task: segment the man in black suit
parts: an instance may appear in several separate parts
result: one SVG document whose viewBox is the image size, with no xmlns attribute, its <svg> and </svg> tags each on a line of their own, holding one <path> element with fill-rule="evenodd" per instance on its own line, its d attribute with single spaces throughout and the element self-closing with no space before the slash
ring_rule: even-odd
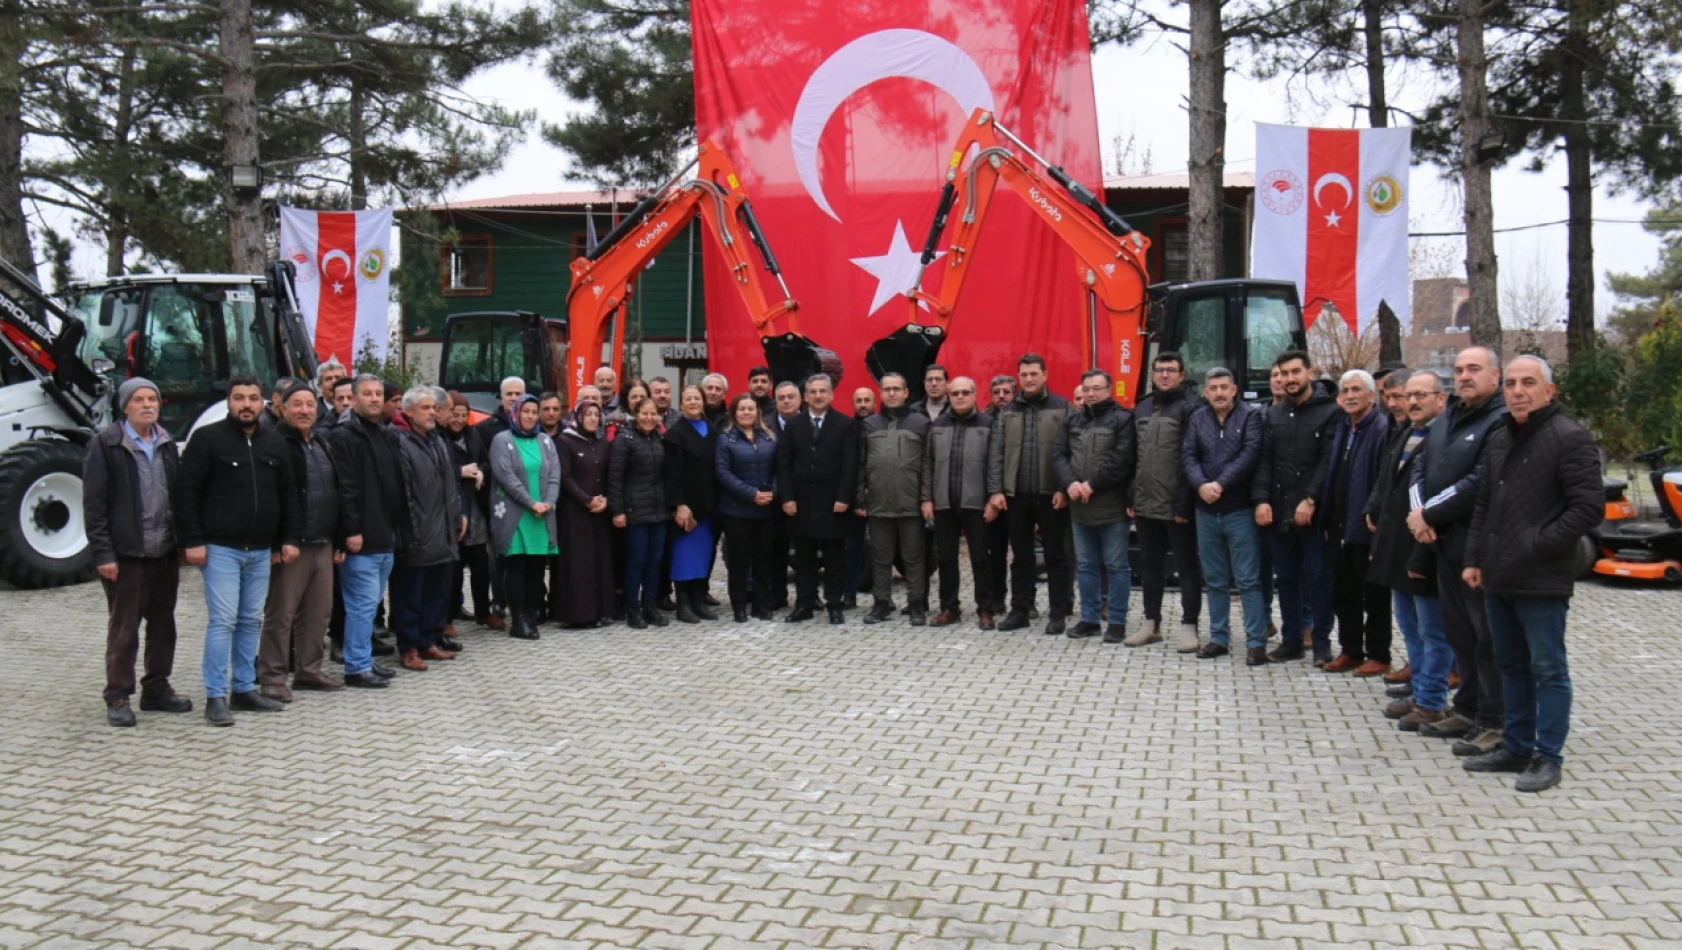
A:
<svg viewBox="0 0 1682 950">
<path fill-rule="evenodd" d="M 858 460 L 857 428 L 854 420 L 842 412 L 831 412 L 832 382 L 829 376 L 819 373 L 806 380 L 806 410 L 786 422 L 778 453 L 778 492 L 795 546 L 797 603 L 785 622 L 799 622 L 813 618 L 817 604 L 818 557 L 821 550 L 824 563 L 824 594 L 831 624 L 843 624 L 843 551 L 855 495 Z"/>
</svg>

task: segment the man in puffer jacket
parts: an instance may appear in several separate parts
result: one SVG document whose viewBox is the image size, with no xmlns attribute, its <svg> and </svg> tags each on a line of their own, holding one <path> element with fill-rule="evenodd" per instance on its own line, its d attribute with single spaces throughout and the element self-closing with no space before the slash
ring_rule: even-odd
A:
<svg viewBox="0 0 1682 950">
<path fill-rule="evenodd" d="M 1077 640 L 1100 633 L 1100 611 L 1105 601 L 1100 575 L 1108 573 L 1109 627 L 1103 639 L 1108 644 L 1124 640 L 1131 585 L 1128 562 L 1129 520 L 1135 458 L 1135 432 L 1132 413 L 1118 405 L 1111 396 L 1113 381 L 1106 371 L 1092 369 L 1082 376 L 1083 408 L 1070 416 L 1053 449 L 1052 466 L 1069 499 L 1080 592 L 1081 619 L 1066 635 Z"/>
<path fill-rule="evenodd" d="M 1514 788 L 1535 793 L 1556 786 L 1561 779 L 1562 751 L 1569 727 L 1571 688 L 1565 644 L 1565 622 L 1574 583 L 1572 554 L 1581 538 L 1603 517 L 1603 494 L 1598 450 L 1591 435 L 1558 411 L 1550 366 L 1541 358 L 1525 356 L 1508 363 L 1503 384 L 1509 415 L 1490 432 L 1481 468 L 1477 499 L 1466 542 L 1463 581 L 1482 591 L 1503 685 L 1505 719 L 1501 746 L 1466 761 L 1465 769 L 1476 772 L 1523 772 Z"/>
<path fill-rule="evenodd" d="M 1268 655 L 1273 662 L 1286 662 L 1303 657 L 1302 631 L 1311 625 L 1315 664 L 1331 662 L 1330 641 L 1333 617 L 1330 579 L 1324 542 L 1314 526 L 1329 457 L 1326 450 L 1335 424 L 1342 415 L 1330 389 L 1310 379 L 1311 363 L 1307 352 L 1294 350 L 1281 353 L 1276 359 L 1286 397 L 1266 410 L 1267 425 L 1260 462 L 1252 487 L 1256 524 L 1266 529 L 1281 612 L 1282 644 Z"/>
<path fill-rule="evenodd" d="M 443 633 L 451 572 L 459 540 L 465 533 L 467 521 L 461 510 L 461 494 L 456 486 L 459 477 L 447 444 L 438 433 L 436 419 L 440 392 L 432 387 L 418 386 L 403 394 L 403 411 L 392 420 L 398 444 L 397 462 L 402 474 L 405 513 L 399 524 L 401 545 L 391 577 L 393 627 L 404 668 L 419 671 L 427 670 L 426 660 L 452 660 L 454 655 L 441 649 L 438 642 Z"/>
<path fill-rule="evenodd" d="M 997 413 L 989 448 L 988 471 L 989 509 L 1006 517 L 1012 558 L 1010 591 L 1012 608 L 997 628 L 1003 632 L 1026 628 L 1036 595 L 1036 561 L 1034 547 L 1036 529 L 1043 548 L 1048 579 L 1049 611 L 1046 634 L 1063 634 L 1072 599 L 1072 575 L 1065 553 L 1069 527 L 1068 500 L 1051 467 L 1051 453 L 1071 409 L 1067 400 L 1049 391 L 1045 359 L 1031 352 L 1018 359 L 1018 394 Z"/>
<path fill-rule="evenodd" d="M 995 629 L 993 591 L 989 545 L 992 533 L 985 514 L 987 500 L 985 466 L 991 433 L 991 418 L 977 407 L 976 380 L 961 376 L 952 380 L 947 391 L 949 410 L 931 424 L 923 468 L 922 491 L 922 514 L 935 523 L 940 581 L 940 613 L 930 622 L 935 626 L 951 625 L 961 619 L 958 553 L 960 533 L 967 539 L 979 629 Z"/>
<path fill-rule="evenodd" d="M 928 416 L 910 409 L 908 381 L 898 373 L 887 373 L 880 380 L 883 409 L 863 422 L 858 436 L 860 454 L 857 516 L 868 518 L 873 567 L 874 605 L 862 620 L 867 624 L 883 623 L 893 617 L 892 587 L 895 553 L 904 560 L 911 624 L 916 627 L 926 624 L 926 603 L 922 600 L 927 590 L 924 527 L 920 509 L 923 463 L 930 422 Z"/>
</svg>

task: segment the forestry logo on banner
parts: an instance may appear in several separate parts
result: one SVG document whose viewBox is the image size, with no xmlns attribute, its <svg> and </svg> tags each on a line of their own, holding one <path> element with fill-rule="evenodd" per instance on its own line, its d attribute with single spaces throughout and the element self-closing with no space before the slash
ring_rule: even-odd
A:
<svg viewBox="0 0 1682 950">
<path fill-rule="evenodd" d="M 1388 215 L 1400 206 L 1402 199 L 1402 189 L 1395 178 L 1388 174 L 1381 174 L 1368 180 L 1365 190 L 1366 202 L 1373 213 L 1379 215 Z"/>
<path fill-rule="evenodd" d="M 1287 215 L 1294 213 L 1302 204 L 1305 193 L 1301 180 L 1292 172 L 1284 170 L 1277 170 L 1267 174 L 1263 179 L 1259 190 L 1264 206 L 1274 214 Z"/>
</svg>

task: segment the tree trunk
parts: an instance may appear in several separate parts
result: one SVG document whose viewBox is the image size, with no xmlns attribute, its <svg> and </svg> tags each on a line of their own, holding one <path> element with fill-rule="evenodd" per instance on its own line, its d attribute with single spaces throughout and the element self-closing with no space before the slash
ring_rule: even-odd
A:
<svg viewBox="0 0 1682 950">
<path fill-rule="evenodd" d="M 1365 43 L 1366 70 L 1369 93 L 1369 125 L 1374 128 L 1388 128 L 1388 106 L 1384 72 L 1385 58 L 1383 39 L 1382 6 L 1379 0 L 1363 0 L 1363 28 Z"/>
<path fill-rule="evenodd" d="M 0 16 L 0 256 L 32 277 L 36 276 L 36 266 L 23 206 L 25 184 L 22 169 L 23 122 L 22 115 L 22 79 L 19 66 L 25 58 L 27 43 L 23 16 Z"/>
<path fill-rule="evenodd" d="M 367 161 L 364 93 L 359 79 L 353 78 L 350 85 L 348 102 L 347 139 L 349 155 L 350 209 L 355 210 L 365 210 L 368 206 Z"/>
<path fill-rule="evenodd" d="M 1498 269 L 1494 243 L 1492 189 L 1489 165 L 1477 159 L 1478 142 L 1490 129 L 1484 23 L 1485 0 L 1460 0 L 1461 17 L 1458 28 L 1458 65 L 1461 99 L 1461 169 L 1467 254 L 1466 265 L 1469 293 L 1468 305 L 1471 343 L 1500 350 L 1502 335 L 1498 303 Z"/>
<path fill-rule="evenodd" d="M 107 250 L 106 275 L 114 277 L 123 274 L 126 248 L 129 237 L 129 203 L 130 166 L 127 160 L 132 130 L 137 46 L 128 46 L 123 49 L 119 66 L 117 112 L 111 135 L 112 153 L 107 162 L 110 178 L 106 183 L 107 214 L 106 235 Z"/>
<path fill-rule="evenodd" d="M 221 0 L 220 51 L 224 105 L 224 164 L 229 168 L 236 165 L 260 165 L 258 114 L 255 91 L 254 34 L 251 0 Z M 240 196 L 226 184 L 224 194 L 228 215 L 232 268 L 235 273 L 259 273 L 263 267 L 265 254 L 260 195 Z"/>
<path fill-rule="evenodd" d="M 1377 310 L 1380 340 L 1379 365 L 1402 363 L 1404 359 L 1402 339 L 1402 328 L 1397 316 L 1386 300 L 1380 300 Z"/>
<path fill-rule="evenodd" d="M 1567 300 L 1567 357 L 1569 361 L 1589 352 L 1595 346 L 1594 277 L 1592 231 L 1592 178 L 1590 145 L 1585 118 L 1584 67 L 1588 53 L 1589 4 L 1584 0 L 1571 0 L 1568 29 L 1561 66 L 1562 89 L 1561 114 L 1567 164 L 1568 231 L 1566 296 Z"/>
<path fill-rule="evenodd" d="M 1224 153 L 1226 122 L 1224 95 L 1225 43 L 1221 20 L 1221 0 L 1191 0 L 1189 28 L 1189 171 L 1188 274 L 1191 281 L 1224 277 L 1223 204 Z"/>
</svg>

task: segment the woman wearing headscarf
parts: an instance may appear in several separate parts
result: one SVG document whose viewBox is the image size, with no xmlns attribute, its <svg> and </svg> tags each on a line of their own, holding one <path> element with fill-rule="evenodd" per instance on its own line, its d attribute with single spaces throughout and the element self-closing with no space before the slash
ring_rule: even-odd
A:
<svg viewBox="0 0 1682 950">
<path fill-rule="evenodd" d="M 637 405 L 633 426 L 621 430 L 610 449 L 608 499 L 615 526 L 624 529 L 626 553 L 625 588 L 627 622 L 631 627 L 664 626 L 668 622 L 656 605 L 656 589 L 667 527 L 672 511 L 665 492 L 666 451 L 659 428 L 659 409 L 649 398 Z"/>
<path fill-rule="evenodd" d="M 512 620 L 510 635 L 527 641 L 539 639 L 536 619 L 540 609 L 543 571 L 548 559 L 558 551 L 558 531 L 555 505 L 560 495 L 562 478 L 561 463 L 553 442 L 540 429 L 538 399 L 526 394 L 512 406 L 509 430 L 496 436 L 489 451 L 493 482 L 490 504 L 491 533 L 494 549 L 506 559 L 506 586 Z"/>
<path fill-rule="evenodd" d="M 704 415 L 704 397 L 699 387 L 687 386 L 680 395 L 680 417 L 665 431 L 667 500 L 674 506 L 673 520 L 676 530 L 670 545 L 670 576 L 675 588 L 677 619 L 685 624 L 718 619 L 705 600 L 715 548 L 713 514 L 717 499 L 715 461 L 718 430 L 710 427 Z"/>
<path fill-rule="evenodd" d="M 608 626 L 614 598 L 614 559 L 607 499 L 608 441 L 604 438 L 601 407 L 587 403 L 574 411 L 563 429 L 559 445 L 563 473 L 560 512 L 561 543 L 552 578 L 550 619 L 574 627 Z"/>
</svg>

